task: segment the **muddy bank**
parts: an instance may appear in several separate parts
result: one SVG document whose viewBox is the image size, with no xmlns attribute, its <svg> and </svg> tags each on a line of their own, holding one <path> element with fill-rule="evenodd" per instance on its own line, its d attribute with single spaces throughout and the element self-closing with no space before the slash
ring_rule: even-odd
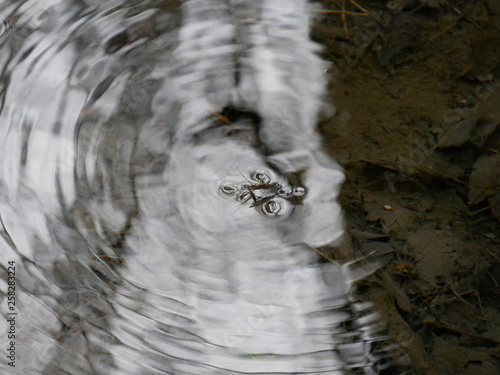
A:
<svg viewBox="0 0 500 375">
<path fill-rule="evenodd" d="M 342 10 L 349 13 L 319 13 L 312 37 L 325 46 L 324 57 L 333 63 L 331 68 L 330 101 L 335 104 L 336 114 L 322 119 L 320 126 L 328 152 L 344 166 L 347 178 L 340 198 L 347 216 L 348 233 L 342 248 L 330 250 L 332 255 L 339 257 L 354 250 L 367 254 L 374 252 L 391 254 L 391 261 L 361 286 L 362 298 L 372 299 L 383 312 L 388 323 L 388 336 L 410 357 L 414 374 L 500 374 L 500 245 L 500 28 L 500 7 L 495 0 L 477 1 L 335 1 L 323 0 L 323 10 Z"/>
</svg>

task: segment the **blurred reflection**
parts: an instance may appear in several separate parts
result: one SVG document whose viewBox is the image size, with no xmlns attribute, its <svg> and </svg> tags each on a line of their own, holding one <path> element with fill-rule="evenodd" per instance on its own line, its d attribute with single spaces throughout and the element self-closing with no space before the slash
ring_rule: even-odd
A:
<svg viewBox="0 0 500 375">
<path fill-rule="evenodd" d="M 1 54 L 0 168 L 0 258 L 5 275 L 7 261 L 16 261 L 18 325 L 17 329 L 16 372 L 40 374 L 124 374 L 343 373 L 349 369 L 371 369 L 374 361 L 366 345 L 372 339 L 366 328 L 346 331 L 344 326 L 356 326 L 363 309 L 349 300 L 351 281 L 347 267 L 318 263 L 317 254 L 309 247 L 335 243 L 343 232 L 340 209 L 335 199 L 344 176 L 338 166 L 321 153 L 315 126 L 324 90 L 324 63 L 315 55 L 319 48 L 309 40 L 309 3 L 299 0 L 223 1 L 217 0 L 159 1 L 11 1 L 2 2 Z M 13 370 L 4 362 L 0 363 L 3 372 Z"/>
</svg>

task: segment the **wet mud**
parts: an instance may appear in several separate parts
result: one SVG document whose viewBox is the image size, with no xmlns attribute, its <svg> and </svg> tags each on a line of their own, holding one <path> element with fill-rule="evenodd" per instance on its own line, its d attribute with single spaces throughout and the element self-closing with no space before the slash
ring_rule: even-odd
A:
<svg viewBox="0 0 500 375">
<path fill-rule="evenodd" d="M 338 10 L 352 13 L 318 13 L 312 35 L 313 39 L 325 46 L 324 58 L 332 62 L 329 102 L 334 104 L 336 111 L 327 108 L 319 126 L 327 150 L 345 169 L 347 178 L 340 197 L 346 216 L 347 231 L 344 242 L 335 249 L 322 249 L 326 254 L 341 259 L 361 253 L 375 258 L 385 254 L 383 267 L 359 286 L 360 298 L 374 301 L 387 323 L 389 341 L 398 344 L 395 355 L 409 357 L 412 374 L 499 374 L 500 369 L 500 81 L 500 5 L 496 0 L 474 1 L 451 0 L 389 1 L 325 1 L 320 2 L 323 10 Z"/>
</svg>

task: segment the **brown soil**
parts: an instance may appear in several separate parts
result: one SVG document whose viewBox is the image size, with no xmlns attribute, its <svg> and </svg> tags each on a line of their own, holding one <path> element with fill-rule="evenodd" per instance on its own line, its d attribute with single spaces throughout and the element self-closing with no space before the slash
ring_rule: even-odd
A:
<svg viewBox="0 0 500 375">
<path fill-rule="evenodd" d="M 412 374 L 500 374 L 500 82 L 500 3 L 496 0 L 473 1 L 459 0 L 378 0 L 322 0 L 323 9 L 351 11 L 361 13 L 366 10 L 369 15 L 318 14 L 312 37 L 325 46 L 324 57 L 333 63 L 331 67 L 330 102 L 336 106 L 336 114 L 320 121 L 320 130 L 324 136 L 326 150 L 344 167 L 347 178 L 340 199 L 346 212 L 348 233 L 345 243 L 333 251 L 339 258 L 339 250 L 390 255 L 390 261 L 364 283 L 362 298 L 370 298 L 383 313 L 387 322 L 390 341 L 398 343 L 400 354 L 409 356 Z"/>
</svg>

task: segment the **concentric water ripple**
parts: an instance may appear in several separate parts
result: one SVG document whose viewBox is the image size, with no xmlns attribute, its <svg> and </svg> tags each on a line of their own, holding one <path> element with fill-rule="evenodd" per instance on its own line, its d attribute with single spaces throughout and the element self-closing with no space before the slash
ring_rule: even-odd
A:
<svg viewBox="0 0 500 375">
<path fill-rule="evenodd" d="M 7 261 L 16 262 L 17 290 L 16 372 L 43 374 L 172 374 L 176 375 L 265 374 L 342 374 L 348 371 L 374 371 L 377 359 L 370 350 L 370 343 L 378 339 L 370 333 L 377 320 L 364 317 L 369 308 L 354 302 L 349 292 L 354 281 L 349 265 L 322 264 L 311 247 L 335 243 L 343 234 L 342 213 L 336 197 L 344 177 L 339 166 L 322 153 L 315 127 L 325 88 L 325 63 L 318 56 L 319 47 L 309 39 L 310 5 L 304 0 L 234 1 L 230 0 L 144 1 L 11 1 L 0 5 L 24 18 L 29 33 L 9 50 L 9 58 L 1 58 L 0 157 L 0 268 L 5 275 Z M 0 372 L 11 373 L 12 367 L 1 355 Z M 3 18 L 1 38 L 8 38 L 10 21 Z M 6 342 L 6 326 L 0 326 L 1 342 Z M 1 283 L 2 296 L 7 294 L 6 283 Z M 0 310 L 5 319 L 8 313 L 3 303 Z"/>
</svg>

